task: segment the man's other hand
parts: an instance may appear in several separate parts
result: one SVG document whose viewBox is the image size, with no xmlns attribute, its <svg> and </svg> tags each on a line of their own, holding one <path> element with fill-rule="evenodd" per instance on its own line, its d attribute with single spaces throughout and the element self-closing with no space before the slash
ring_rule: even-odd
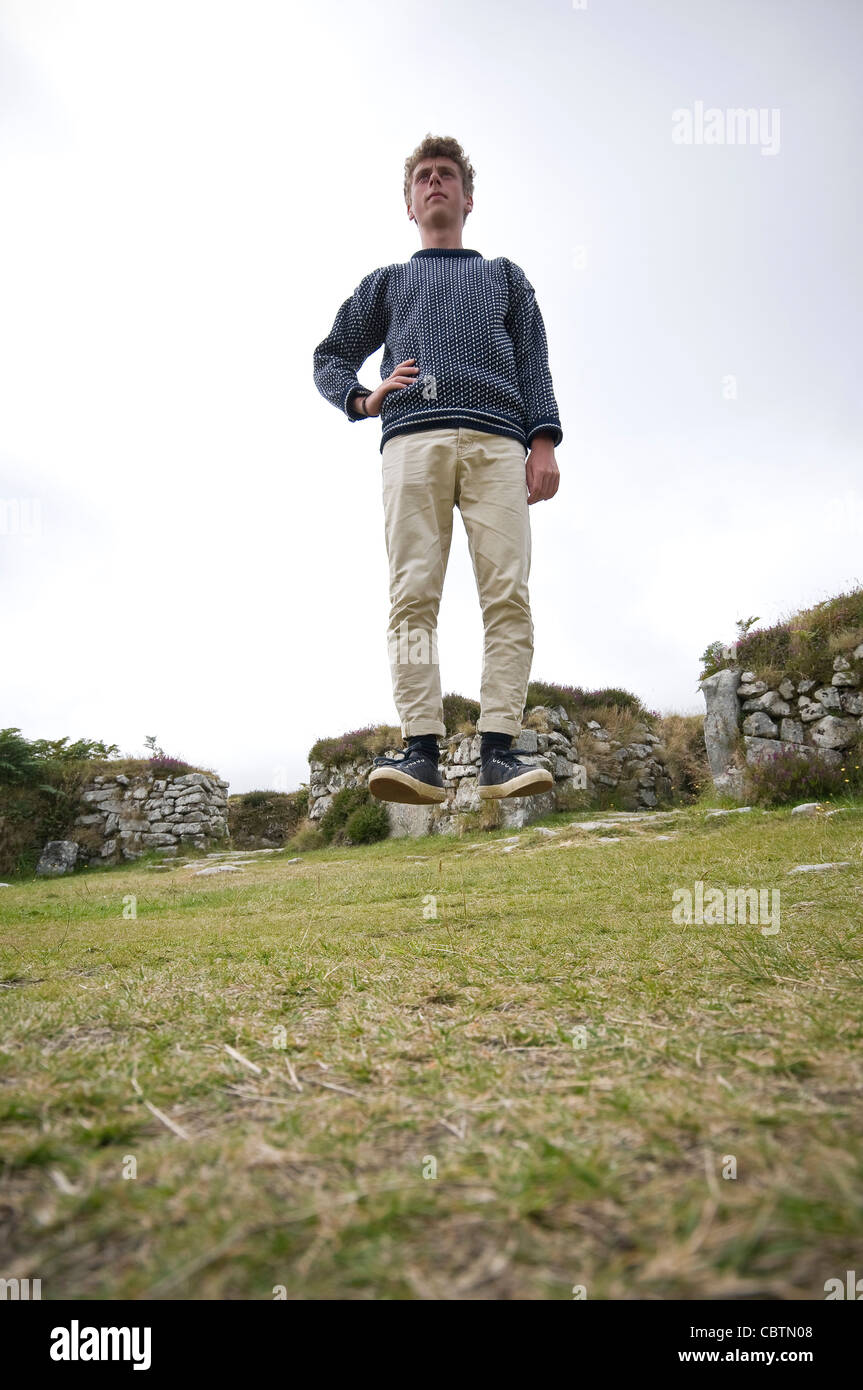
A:
<svg viewBox="0 0 863 1390">
<path fill-rule="evenodd" d="M 529 490 L 528 506 L 540 500 L 550 500 L 558 491 L 560 475 L 554 454 L 554 445 L 550 435 L 536 435 L 533 440 L 531 448 L 525 462 L 527 486 Z"/>
</svg>

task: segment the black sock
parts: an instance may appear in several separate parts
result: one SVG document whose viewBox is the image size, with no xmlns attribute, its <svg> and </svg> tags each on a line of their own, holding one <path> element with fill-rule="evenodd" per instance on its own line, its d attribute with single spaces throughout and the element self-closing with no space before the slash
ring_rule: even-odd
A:
<svg viewBox="0 0 863 1390">
<path fill-rule="evenodd" d="M 406 741 L 408 749 L 415 748 L 419 748 L 436 763 L 438 761 L 439 753 L 439 747 L 437 735 L 432 734 L 420 736 L 409 736 Z"/>
<path fill-rule="evenodd" d="M 512 743 L 512 736 L 508 734 L 495 732 L 482 732 L 481 737 L 481 761 L 485 761 L 495 750 L 508 750 Z"/>
</svg>

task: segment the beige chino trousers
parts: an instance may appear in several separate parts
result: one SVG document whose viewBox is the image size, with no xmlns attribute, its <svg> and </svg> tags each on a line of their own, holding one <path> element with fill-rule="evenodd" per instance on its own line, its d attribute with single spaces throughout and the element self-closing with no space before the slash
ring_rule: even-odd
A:
<svg viewBox="0 0 863 1390">
<path fill-rule="evenodd" d="M 452 536 L 454 506 L 459 508 L 466 531 L 484 623 L 484 650 L 478 730 L 520 735 L 534 648 L 534 633 L 528 595 L 531 543 L 525 446 L 515 439 L 461 426 L 405 433 L 388 440 L 382 451 L 382 492 L 390 576 L 390 610 L 387 639 L 395 702 L 404 736 L 445 733 L 437 642 L 437 618 Z"/>
</svg>

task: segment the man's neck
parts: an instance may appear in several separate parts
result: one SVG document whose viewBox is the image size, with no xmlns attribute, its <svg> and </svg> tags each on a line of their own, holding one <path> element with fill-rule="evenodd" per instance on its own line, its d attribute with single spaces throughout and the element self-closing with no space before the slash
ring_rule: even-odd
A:
<svg viewBox="0 0 863 1390">
<path fill-rule="evenodd" d="M 432 232 L 421 234 L 422 249 L 464 249 L 461 233 L 447 233 L 442 231 L 436 234 Z"/>
</svg>

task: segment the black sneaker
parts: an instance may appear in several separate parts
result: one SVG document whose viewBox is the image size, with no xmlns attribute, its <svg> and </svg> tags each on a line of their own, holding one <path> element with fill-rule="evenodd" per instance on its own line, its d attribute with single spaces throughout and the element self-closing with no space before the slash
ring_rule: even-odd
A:
<svg viewBox="0 0 863 1390">
<path fill-rule="evenodd" d="M 539 766 L 520 762 L 514 750 L 495 749 L 482 764 L 478 782 L 480 799 L 501 799 L 511 797 L 526 797 L 541 794 L 550 790 L 554 784 L 551 772 Z"/>
<path fill-rule="evenodd" d="M 375 757 L 368 781 L 369 790 L 378 800 L 412 805 L 425 805 L 443 802 L 446 798 L 446 789 L 436 761 L 420 748 L 409 746 L 405 752 L 396 757 Z"/>
</svg>

